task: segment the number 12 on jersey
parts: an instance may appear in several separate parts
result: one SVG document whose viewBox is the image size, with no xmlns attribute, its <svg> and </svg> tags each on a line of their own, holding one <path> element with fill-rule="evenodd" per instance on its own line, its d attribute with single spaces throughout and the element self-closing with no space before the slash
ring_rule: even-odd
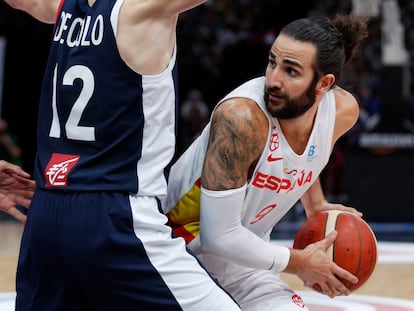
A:
<svg viewBox="0 0 414 311">
<path fill-rule="evenodd" d="M 82 88 L 70 111 L 69 116 L 65 123 L 65 129 L 67 138 L 69 139 L 85 141 L 95 141 L 95 127 L 80 126 L 79 123 L 83 113 L 89 101 L 93 94 L 95 85 L 95 81 L 93 73 L 88 67 L 81 65 L 74 65 L 67 70 L 63 76 L 62 85 L 65 86 L 73 86 L 75 80 L 79 78 L 82 82 Z M 52 105 L 53 118 L 49 134 L 50 137 L 59 138 L 61 137 L 61 130 L 58 112 L 57 93 L 57 82 L 58 65 L 56 64 L 54 71 L 53 82 Z"/>
</svg>

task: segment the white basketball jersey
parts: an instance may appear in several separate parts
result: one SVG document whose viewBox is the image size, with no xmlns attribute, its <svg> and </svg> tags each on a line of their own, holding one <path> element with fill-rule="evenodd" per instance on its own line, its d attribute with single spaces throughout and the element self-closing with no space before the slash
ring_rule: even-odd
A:
<svg viewBox="0 0 414 311">
<path fill-rule="evenodd" d="M 303 154 L 296 154 L 291 148 L 281 130 L 278 120 L 271 117 L 267 111 L 264 96 L 265 77 L 260 77 L 246 82 L 234 90 L 218 103 L 233 97 L 243 97 L 253 99 L 268 117 L 269 125 L 268 142 L 265 146 L 251 178 L 248 182 L 247 190 L 242 211 L 242 225 L 265 240 L 270 239 L 270 233 L 275 225 L 295 204 L 318 177 L 320 173 L 327 163 L 330 157 L 336 109 L 333 91 L 328 91 L 323 97 L 319 105 L 312 131 Z M 163 208 L 166 213 L 175 208 L 180 208 L 179 201 L 184 202 L 183 198 L 191 191 L 199 180 L 201 172 L 209 137 L 210 123 L 199 137 L 173 166 L 170 174 L 168 196 Z M 179 229 L 176 233 L 184 232 Z M 188 210 L 184 213 L 178 213 L 183 216 Z M 191 240 L 186 238 L 187 242 Z"/>
</svg>

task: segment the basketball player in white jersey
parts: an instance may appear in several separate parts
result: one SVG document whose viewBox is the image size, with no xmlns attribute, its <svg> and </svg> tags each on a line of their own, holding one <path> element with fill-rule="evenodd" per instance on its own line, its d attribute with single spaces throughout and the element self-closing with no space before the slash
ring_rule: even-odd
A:
<svg viewBox="0 0 414 311">
<path fill-rule="evenodd" d="M 54 24 L 50 50 L 40 95 L 36 161 L 34 175 L 37 187 L 29 208 L 21 245 L 16 281 L 16 310 L 79 310 L 186 310 L 202 311 L 219 310 L 228 311 L 240 309 L 234 301 L 210 276 L 193 255 L 188 252 L 182 239 L 172 238 L 171 228 L 166 225 L 167 217 L 160 211 L 160 201 L 167 193 L 165 171 L 173 157 L 175 147 L 176 69 L 176 27 L 179 14 L 205 2 L 203 0 L 5 0 L 11 5 L 28 13 L 42 21 Z"/>
<path fill-rule="evenodd" d="M 328 259 L 325 251 L 335 240 L 336 232 L 302 250 L 295 250 L 269 243 L 271 233 L 274 227 L 300 198 L 308 218 L 322 210 L 339 209 L 362 215 L 357 210 L 337 204 L 330 204 L 325 200 L 318 177 L 327 162 L 336 141 L 355 124 L 359 111 L 357 102 L 353 95 L 337 85 L 345 64 L 351 59 L 360 42 L 367 35 L 366 20 L 355 17 L 340 16 L 331 20 L 323 18 L 307 18 L 294 21 L 283 28 L 270 49 L 265 76 L 250 80 L 234 90 L 218 103 L 213 112 L 210 122 L 199 137 L 186 151 L 173 166 L 170 173 L 167 200 L 163 206 L 176 235 L 183 237 L 208 270 L 233 297 L 245 311 L 289 311 L 308 310 L 301 298 L 280 279 L 279 272 L 295 273 L 308 287 L 318 282 L 323 293 L 332 298 L 340 291 L 344 296 L 351 293 L 339 278 L 355 283 L 357 278 Z"/>
<path fill-rule="evenodd" d="M 0 210 L 9 214 L 18 220 L 24 223 L 26 220 L 26 216 L 15 205 L 20 205 L 28 208 L 35 189 L 35 182 L 29 178 L 31 177 L 27 172 L 23 171 L 21 167 L 3 160 L 0 160 Z"/>
</svg>

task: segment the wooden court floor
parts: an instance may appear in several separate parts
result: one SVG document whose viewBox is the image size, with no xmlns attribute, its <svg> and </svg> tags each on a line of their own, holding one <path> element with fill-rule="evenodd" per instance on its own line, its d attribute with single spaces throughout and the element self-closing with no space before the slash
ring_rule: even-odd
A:
<svg viewBox="0 0 414 311">
<path fill-rule="evenodd" d="M 413 260 L 398 262 L 386 262 L 379 260 L 376 268 L 370 279 L 359 289 L 354 293 L 364 295 L 399 298 L 414 300 L 414 252 L 407 252 L 407 256 L 411 256 Z M 8 221 L 0 222 L 0 292 L 15 292 L 15 274 L 19 247 L 23 226 L 19 223 Z M 296 276 L 283 274 L 283 278 L 295 289 L 300 290 L 307 290 Z M 399 251 L 400 255 L 405 253 L 404 248 Z"/>
</svg>

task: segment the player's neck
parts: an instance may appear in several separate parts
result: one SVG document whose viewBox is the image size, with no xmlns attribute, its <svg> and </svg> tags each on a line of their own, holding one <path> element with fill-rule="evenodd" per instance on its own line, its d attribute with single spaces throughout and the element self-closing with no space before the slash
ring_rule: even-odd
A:
<svg viewBox="0 0 414 311">
<path fill-rule="evenodd" d="M 308 143 L 309 138 L 312 132 L 316 115 L 318 105 L 317 103 L 309 109 L 305 114 L 297 118 L 284 120 L 278 119 L 281 129 L 289 145 L 295 153 L 299 154 L 303 153 Z"/>
</svg>

